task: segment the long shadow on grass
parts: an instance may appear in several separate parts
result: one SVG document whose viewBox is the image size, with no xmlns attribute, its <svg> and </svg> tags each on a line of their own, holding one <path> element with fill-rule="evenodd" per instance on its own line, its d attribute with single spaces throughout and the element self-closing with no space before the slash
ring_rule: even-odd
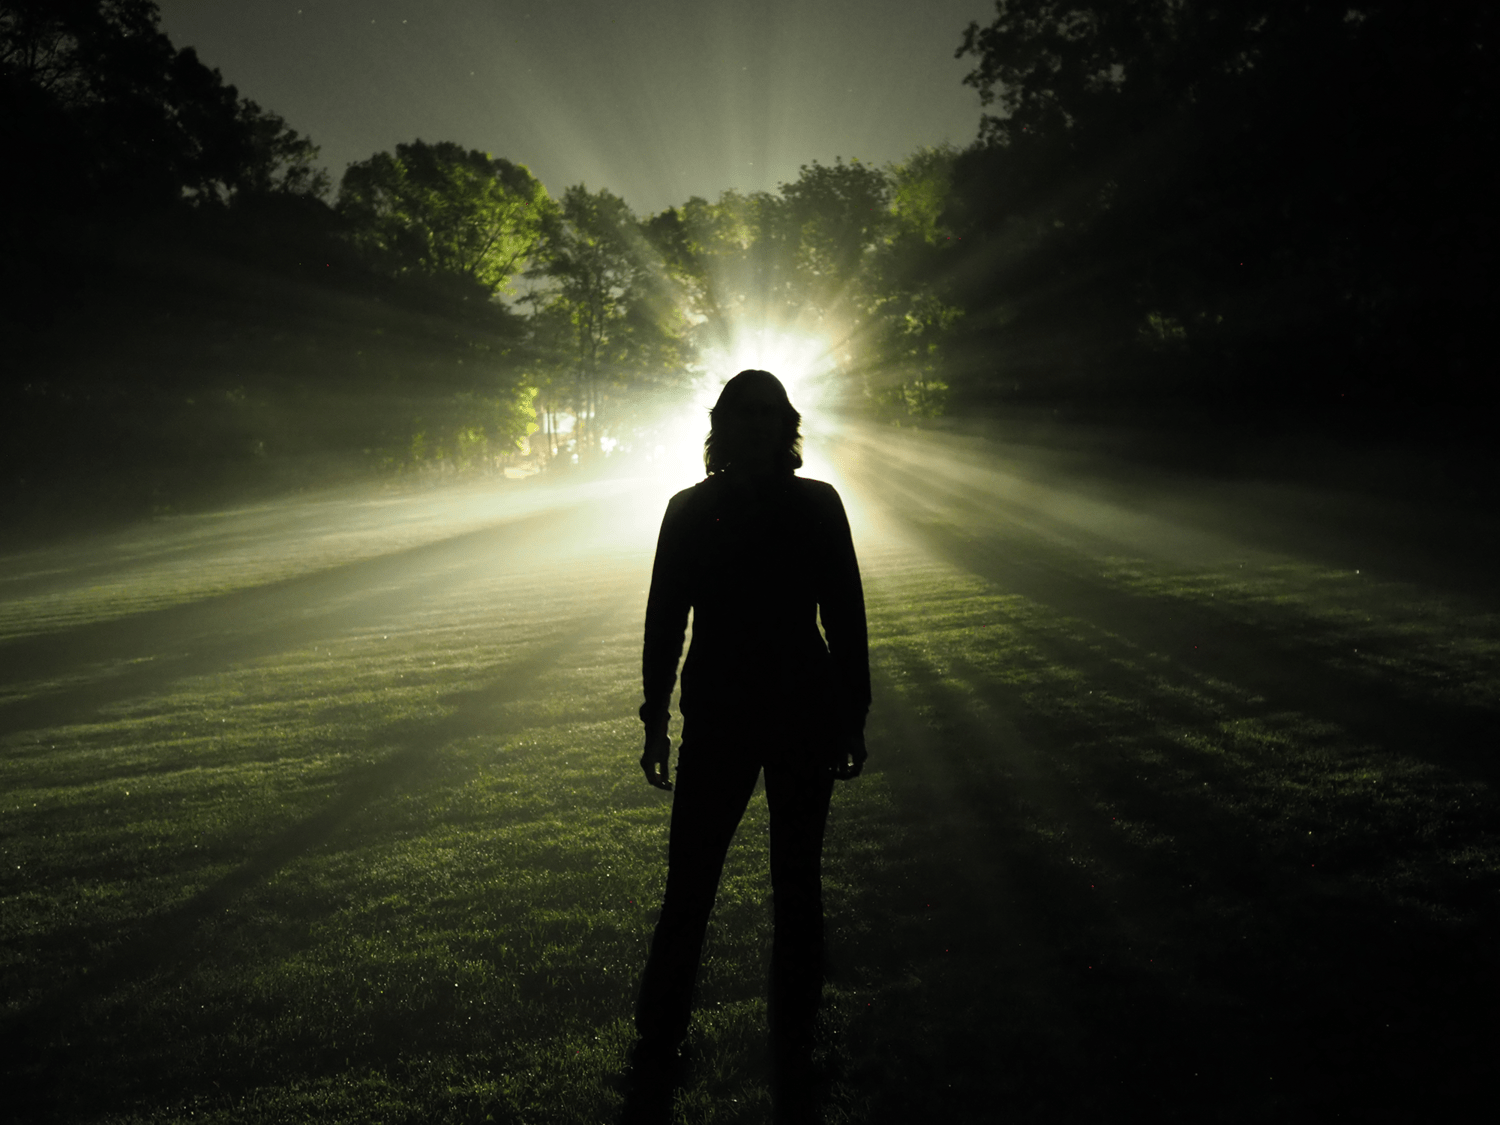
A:
<svg viewBox="0 0 1500 1125">
<path fill-rule="evenodd" d="M 0 560 L 0 599 L 20 598 L 75 588 L 85 580 L 118 575 L 122 569 L 179 560 L 241 546 L 247 539 L 263 537 L 290 538 L 302 533 L 316 534 L 340 517 L 344 503 L 365 504 L 351 491 L 347 500 L 329 499 L 302 504 L 269 506 L 258 511 L 237 511 L 216 519 L 195 516 L 187 528 L 170 524 L 171 533 L 155 538 L 139 527 L 102 538 L 93 532 L 80 533 L 75 543 L 64 542 Z"/>
<path fill-rule="evenodd" d="M 1417 895 L 1399 877 L 1444 866 L 1443 845 L 1492 842 L 1500 821 L 1489 797 L 1441 836 L 1449 790 L 1442 771 L 1407 782 L 1405 810 L 1304 794 L 1321 776 L 1395 768 L 1361 733 L 1322 725 L 1284 746 L 1205 753 L 1186 748 L 1171 731 L 1213 731 L 1238 718 L 1263 719 L 1269 708 L 1229 680 L 1216 694 L 1196 668 L 1144 665 L 1138 648 L 1096 629 L 1079 641 L 1056 615 L 1023 639 L 1052 662 L 1082 670 L 1093 705 L 1061 706 L 1041 692 L 1001 682 L 936 635 L 940 661 L 888 648 L 875 669 L 878 705 L 870 743 L 900 799 L 904 853 L 870 897 L 888 902 L 885 920 L 847 956 L 872 974 L 870 1013 L 848 1027 L 856 1064 L 843 1094 L 854 1105 L 862 1088 L 883 1090 L 868 1119 L 960 1121 L 1430 1119 L 1477 1087 L 1484 1055 L 1484 1002 L 1495 976 L 1484 936 L 1497 922 L 1495 878 L 1419 879 Z M 1359 830 L 1340 843 L 1335 828 L 1351 819 Z M 949 558 L 973 564 L 984 557 L 954 550 Z M 922 629 L 922 606 L 910 606 L 910 625 Z"/>
<path fill-rule="evenodd" d="M 1272 629 L 1233 618 L 1200 602 L 1128 593 L 1099 580 L 1100 561 L 1120 548 L 1106 537 L 1069 529 L 1072 548 L 1061 546 L 1009 519 L 1012 515 L 1037 523 L 1038 514 L 977 490 L 953 488 L 946 495 L 964 513 L 961 524 L 915 518 L 897 502 L 888 510 L 941 557 L 994 585 L 998 592 L 1017 594 L 1128 641 L 1145 652 L 1162 655 L 1199 677 L 1219 679 L 1262 695 L 1272 707 L 1294 710 L 1343 727 L 1358 737 L 1402 749 L 1491 784 L 1500 779 L 1500 759 L 1492 751 L 1500 740 L 1500 716 L 1492 710 L 1433 697 L 1387 673 L 1378 677 L 1369 663 L 1354 671 L 1331 663 L 1332 650 L 1309 620 L 1287 620 L 1288 629 Z M 887 475 L 878 494 L 890 498 L 894 483 Z"/>
<path fill-rule="evenodd" d="M 146 921 L 123 938 L 97 933 L 78 934 L 74 962 L 84 968 L 72 980 L 0 1026 L 0 1051 L 6 1056 L 6 1109 L 20 1120 L 61 1120 L 119 1110 L 133 1098 L 181 1097 L 191 1084 L 211 1085 L 216 1096 L 231 1094 L 211 1075 L 185 1075 L 171 1061 L 175 1027 L 134 1027 L 130 1015 L 114 1010 L 116 998 L 143 984 L 166 990 L 193 970 L 192 955 L 205 926 L 258 889 L 289 863 L 324 846 L 351 820 L 380 801 L 413 787 L 453 782 L 455 765 L 445 760 L 445 747 L 480 734 L 500 741 L 517 729 L 498 716 L 498 707 L 536 696 L 544 679 L 635 602 L 624 595 L 603 609 L 596 608 L 552 639 L 490 675 L 483 686 L 442 697 L 455 710 L 435 719 L 401 721 L 371 733 L 369 745 L 392 750 L 379 761 L 352 769 L 336 787 L 336 795 L 321 811 L 273 835 L 234 871 L 180 905 Z M 103 945 L 107 952 L 91 958 L 88 951 Z M 131 1028 L 129 1042 L 122 1040 L 122 1028 Z"/>
<path fill-rule="evenodd" d="M 78 684 L 0 704 L 0 736 L 86 721 L 100 708 L 127 699 L 158 694 L 183 677 L 219 671 L 335 635 L 355 627 L 376 625 L 412 608 L 430 594 L 496 568 L 546 537 L 553 540 L 589 526 L 587 510 L 544 513 L 313 573 L 109 621 L 87 624 L 51 634 L 0 644 L 0 684 L 51 681 L 114 662 L 131 662 L 124 668 Z"/>
</svg>

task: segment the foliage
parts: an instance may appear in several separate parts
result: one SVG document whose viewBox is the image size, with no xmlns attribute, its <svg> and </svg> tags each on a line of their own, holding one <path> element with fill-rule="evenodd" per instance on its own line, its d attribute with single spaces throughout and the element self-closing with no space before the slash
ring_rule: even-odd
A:
<svg viewBox="0 0 1500 1125">
<path fill-rule="evenodd" d="M 864 391 L 880 415 L 892 421 L 933 419 L 946 412 L 949 393 L 947 344 L 964 314 L 952 301 L 948 273 L 953 247 L 945 220 L 957 152 L 949 145 L 918 149 L 910 158 L 887 169 L 891 197 L 888 236 L 872 257 L 868 340 L 863 374 Z"/>
<path fill-rule="evenodd" d="M 182 199 L 221 202 L 243 192 L 266 191 L 317 194 L 326 189 L 327 178 L 311 166 L 317 150 L 276 115 L 265 112 L 224 83 L 218 71 L 203 66 L 191 48 L 177 50 L 158 28 L 158 10 L 153 0 L 5 0 L 0 5 L 0 73 L 7 146 L 12 157 L 34 177 L 29 185 L 7 184 L 9 199 L 35 206 L 105 206 L 113 210 L 169 205 Z"/>
<path fill-rule="evenodd" d="M 328 173 L 315 165 L 319 151 L 312 141 L 292 130 L 279 115 L 265 110 L 248 98 L 239 102 L 238 119 L 246 133 L 249 152 L 237 184 L 238 190 L 258 196 L 283 195 L 322 198 L 328 194 L 331 182 Z"/>
<path fill-rule="evenodd" d="M 653 220 L 652 231 L 672 271 L 682 285 L 695 318 L 711 325 L 703 335 L 720 343 L 732 336 L 735 321 L 755 321 L 780 326 L 854 320 L 867 297 L 863 290 L 872 253 L 888 235 L 890 185 L 884 173 L 854 160 L 846 164 L 840 159 L 830 166 L 816 162 L 803 166 L 796 182 L 781 185 L 780 194 L 725 192 L 713 204 L 697 197 Z"/>
<path fill-rule="evenodd" d="M 959 53 L 974 63 L 967 79 L 989 110 L 974 145 L 923 148 L 884 169 L 845 159 L 807 164 L 776 192 L 723 192 L 639 220 L 615 193 L 575 186 L 556 202 L 524 166 L 452 143 L 414 141 L 350 166 L 331 211 L 315 145 L 162 35 L 152 0 L 0 0 L 0 141 L 20 174 L 0 178 L 0 249 L 8 261 L 0 313 L 15 339 L 5 409 L 37 424 L 7 452 L 7 481 L 32 480 L 44 448 L 111 441 L 104 403 L 131 402 L 145 433 L 160 410 L 156 447 L 211 448 L 216 425 L 184 439 L 203 400 L 302 366 L 287 354 L 246 380 L 217 352 L 191 373 L 168 364 L 102 365 L 98 356 L 199 338 L 167 312 L 200 271 L 240 273 L 213 298 L 212 335 L 258 339 L 264 328 L 224 295 L 257 292 L 256 272 L 363 303 L 356 321 L 385 304 L 432 318 L 412 338 L 338 350 L 332 382 L 368 388 L 372 413 L 358 428 L 380 464 L 491 462 L 524 435 L 536 407 L 550 423 L 571 412 L 580 455 L 644 433 L 691 379 L 749 335 L 765 333 L 825 341 L 836 402 L 900 423 L 1022 398 L 1155 415 L 1169 404 L 1231 420 L 1301 416 L 1349 429 L 1380 413 L 1404 427 L 1425 407 L 1442 432 L 1479 413 L 1459 409 L 1486 357 L 1494 225 L 1483 152 L 1495 73 L 1484 61 L 1495 14 L 1471 0 L 1428 14 L 1388 0 L 1342 9 L 1269 0 L 1133 0 L 1112 4 L 1001 0 L 989 25 L 970 25 Z M 125 317 L 113 293 L 135 289 L 159 315 Z M 91 339 L 98 355 L 53 346 L 51 331 Z M 525 327 L 503 300 L 524 276 Z M 262 434 L 246 448 L 289 448 Z M 81 402 L 100 417 L 74 425 Z"/>
<path fill-rule="evenodd" d="M 1484 271 L 1494 237 L 1477 107 L 1494 101 L 1494 7 L 1462 2 L 1431 10 L 1388 0 L 1345 6 L 1242 0 L 1214 4 L 1161 0 L 1063 5 L 1046 0 L 1002 0 L 989 26 L 970 25 L 960 52 L 975 62 L 967 79 L 991 108 L 978 141 L 959 161 L 952 218 L 965 241 L 965 296 L 976 354 L 1006 356 L 1003 372 L 985 359 L 972 376 L 992 385 L 1018 377 L 1106 392 L 1112 378 L 1125 396 L 1150 395 L 1153 380 L 1191 380 L 1197 395 L 1220 390 L 1240 413 L 1248 402 L 1303 413 L 1355 398 L 1409 422 L 1400 405 L 1418 369 L 1454 389 L 1467 380 L 1483 345 L 1473 331 L 1490 287 Z M 1183 346 L 1169 362 L 1154 343 L 1153 316 L 1181 327 Z M 1016 313 L 1003 328 L 990 313 L 1001 308 Z"/>
<path fill-rule="evenodd" d="M 610 407 L 643 390 L 678 383 L 687 366 L 683 339 L 686 328 L 681 298 L 659 250 L 623 199 L 604 189 L 592 191 L 580 183 L 565 190 L 557 222 L 549 226 L 529 276 L 540 285 L 527 298 L 533 309 L 534 368 L 549 410 L 568 409 L 575 419 L 575 451 L 581 459 L 600 449 L 610 429 Z"/>
<path fill-rule="evenodd" d="M 950 241 L 952 236 L 944 217 L 952 187 L 953 169 L 959 152 L 951 144 L 918 148 L 907 160 L 889 168 L 891 215 L 899 238 L 916 239 L 933 247 Z"/>
<path fill-rule="evenodd" d="M 528 261 L 555 209 L 546 191 L 524 166 L 449 142 L 430 144 L 418 140 L 349 166 L 342 179 L 337 205 L 355 244 L 375 262 L 395 276 L 416 276 L 456 285 L 484 300 L 504 289 Z"/>
<path fill-rule="evenodd" d="M 514 272 L 529 220 L 493 223 L 478 233 L 462 225 L 471 194 L 516 210 L 547 203 L 545 192 L 524 170 L 499 161 L 489 196 L 459 175 L 440 183 L 422 166 L 411 177 L 429 190 L 426 259 L 444 277 L 393 276 L 386 258 L 338 237 L 361 231 L 325 206 L 328 179 L 313 143 L 168 40 L 151 0 L 0 0 L 0 140 L 17 174 L 0 177 L 0 243 L 6 291 L 0 303 L 13 357 L 0 388 L 0 411 L 13 423 L 0 465 L 5 485 L 4 518 L 50 521 L 58 511 L 123 517 L 386 467 L 439 464 L 495 467 L 535 425 L 531 396 L 514 366 L 515 320 L 498 304 L 471 299 Z M 457 146 L 428 146 L 423 155 L 445 156 Z"/>
<path fill-rule="evenodd" d="M 524 388 L 514 394 L 481 396 L 463 392 L 428 402 L 425 416 L 415 417 L 406 451 L 406 467 L 421 467 L 435 462 L 457 470 L 492 468 L 506 455 L 528 450 L 528 438 L 538 430 L 533 402 L 537 393 L 534 388 Z M 397 467 L 400 461 L 393 459 L 391 467 Z"/>
<path fill-rule="evenodd" d="M 648 220 L 646 230 L 695 325 L 694 337 L 700 347 L 728 346 L 736 322 L 745 320 L 774 321 L 793 302 L 788 281 L 791 254 L 777 252 L 786 240 L 778 221 L 778 200 L 767 192 L 745 194 L 729 189 L 712 203 L 697 196 Z"/>
<path fill-rule="evenodd" d="M 931 417 L 942 412 L 941 339 L 951 328 L 957 313 L 938 293 L 937 282 L 948 246 L 939 217 L 946 198 L 953 150 L 946 147 L 919 151 L 907 164 L 879 170 L 856 160 L 803 166 L 796 181 L 782 185 L 778 194 L 725 192 L 712 202 L 696 197 L 651 219 L 646 227 L 693 323 L 691 339 L 699 354 L 731 349 L 738 335 L 763 330 L 821 337 L 832 351 L 846 406 L 865 400 L 883 413 L 904 417 Z"/>
<path fill-rule="evenodd" d="M 889 209 L 890 183 L 883 172 L 854 160 L 846 164 L 839 158 L 832 167 L 817 163 L 802 166 L 798 180 L 781 186 L 782 219 L 790 235 L 788 242 L 794 245 L 799 296 L 822 317 L 839 316 L 857 318 L 859 308 L 864 302 L 864 285 L 870 253 L 886 238 L 890 223 Z"/>
</svg>

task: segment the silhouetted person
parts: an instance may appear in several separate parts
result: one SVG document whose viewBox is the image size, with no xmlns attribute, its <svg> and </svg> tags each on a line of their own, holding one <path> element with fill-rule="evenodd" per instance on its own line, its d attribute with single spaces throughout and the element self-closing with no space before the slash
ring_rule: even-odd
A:
<svg viewBox="0 0 1500 1125">
<path fill-rule="evenodd" d="M 686 1032 L 705 930 L 728 847 L 762 771 L 768 802 L 775 931 L 768 1002 L 777 1118 L 793 1119 L 810 1110 L 809 1074 L 813 1028 L 822 982 L 821 850 L 834 780 L 856 777 L 866 758 L 862 731 L 870 700 L 866 621 L 859 572 L 847 519 L 833 486 L 793 475 L 801 467 L 799 417 L 780 382 L 768 372 L 747 369 L 728 381 L 711 413 L 711 432 L 704 446 L 708 478 L 671 498 L 662 524 L 647 609 L 643 660 L 645 745 L 641 764 L 651 785 L 670 790 L 668 711 L 689 612 L 693 612 L 693 642 L 682 671 L 682 733 L 671 821 L 667 886 L 640 992 L 629 1116 L 649 1117 L 669 1109 L 679 1047 Z"/>
</svg>

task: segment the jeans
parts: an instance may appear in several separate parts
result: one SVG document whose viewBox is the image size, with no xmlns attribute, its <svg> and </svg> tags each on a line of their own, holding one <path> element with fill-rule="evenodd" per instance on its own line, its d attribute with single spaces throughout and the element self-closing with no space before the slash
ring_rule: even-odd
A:
<svg viewBox="0 0 1500 1125">
<path fill-rule="evenodd" d="M 822 986 L 824 933 L 821 893 L 821 854 L 833 783 L 825 766 L 812 760 L 770 759 L 741 747 L 713 746 L 698 754 L 685 740 L 677 771 L 670 829 L 668 877 L 664 900 L 644 973 L 636 1017 L 637 1029 L 644 1041 L 675 1046 L 686 1033 L 706 928 L 728 848 L 763 768 L 770 819 L 771 871 L 774 901 L 774 932 L 768 1014 L 773 1047 L 795 1051 L 809 1046 Z"/>
</svg>

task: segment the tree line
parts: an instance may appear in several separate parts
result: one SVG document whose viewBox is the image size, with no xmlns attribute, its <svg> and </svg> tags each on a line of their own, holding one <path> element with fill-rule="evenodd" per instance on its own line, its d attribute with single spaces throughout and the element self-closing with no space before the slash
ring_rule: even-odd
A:
<svg viewBox="0 0 1500 1125">
<path fill-rule="evenodd" d="M 680 393 L 747 326 L 816 332 L 829 346 L 840 406 L 899 423 L 1035 404 L 1089 416 L 1358 428 L 1450 424 L 1484 374 L 1494 227 L 1486 157 L 1493 130 L 1491 9 L 1467 0 L 1428 9 L 1386 1 L 1346 7 L 1277 0 L 998 1 L 994 21 L 954 35 L 987 113 L 968 147 L 932 146 L 883 169 L 856 160 L 812 163 L 776 192 L 726 192 L 639 217 L 609 189 L 572 185 L 555 197 L 522 165 L 453 143 L 415 140 L 348 166 L 336 187 L 317 164 L 317 146 L 161 33 L 153 0 L 0 0 L 0 130 L 15 173 L 0 179 L 5 288 L 0 314 L 14 355 L 3 390 L 15 431 L 4 460 L 13 498 L 104 476 L 170 499 L 187 466 L 217 465 L 227 483 L 258 466 L 496 464 L 530 442 L 555 459 L 590 459 L 649 430 L 653 402 Z"/>
<path fill-rule="evenodd" d="M 849 395 L 891 413 L 929 417 L 941 411 L 945 389 L 935 356 L 935 336 L 958 312 L 940 301 L 931 278 L 945 241 L 937 218 L 957 151 L 947 148 L 922 149 L 908 162 L 882 169 L 838 158 L 830 166 L 815 161 L 776 193 L 725 191 L 714 201 L 697 198 L 642 219 L 608 188 L 569 187 L 555 200 L 525 168 L 455 144 L 414 141 L 348 167 L 332 206 L 351 244 L 384 274 L 442 289 L 453 300 L 490 304 L 507 293 L 524 319 L 524 342 L 517 355 L 546 402 L 575 418 L 575 453 L 597 449 L 607 425 L 628 436 L 619 410 L 633 393 L 680 389 L 706 356 L 727 349 L 744 326 L 815 332 L 826 339 Z M 614 416 L 600 415 L 607 398 L 616 399 Z"/>
<path fill-rule="evenodd" d="M 993 23 L 969 26 L 959 53 L 975 64 L 967 79 L 989 107 L 979 136 L 958 160 L 949 216 L 964 249 L 952 283 L 966 312 L 968 383 L 976 398 L 1036 396 L 1106 411 L 1129 403 L 1340 432 L 1422 431 L 1441 443 L 1467 427 L 1468 406 L 1487 386 L 1495 221 L 1489 154 L 1495 139 L 1496 6 L 1470 0 L 1427 6 L 1384 0 L 1333 4 L 1280 0 L 1112 0 L 1107 3 L 1001 0 Z"/>
</svg>

